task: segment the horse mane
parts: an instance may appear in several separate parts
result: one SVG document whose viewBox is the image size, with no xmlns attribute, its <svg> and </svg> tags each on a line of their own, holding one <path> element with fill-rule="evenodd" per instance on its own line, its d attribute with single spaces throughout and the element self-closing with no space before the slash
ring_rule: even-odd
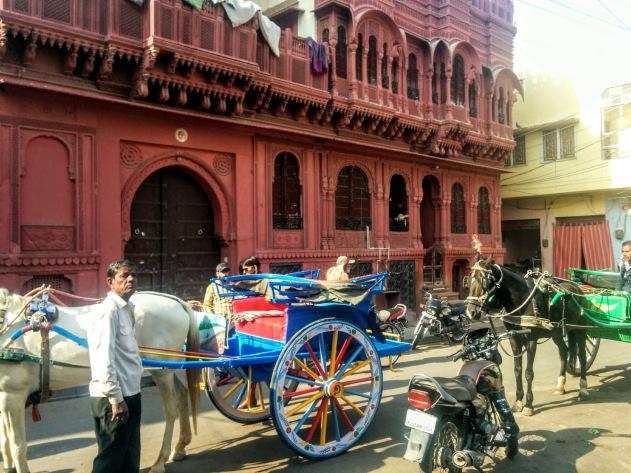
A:
<svg viewBox="0 0 631 473">
<path fill-rule="evenodd" d="M 17 306 L 24 303 L 25 299 L 24 297 L 18 294 L 12 293 L 6 288 L 0 288 L 0 310 L 7 310 L 12 307 Z"/>
</svg>

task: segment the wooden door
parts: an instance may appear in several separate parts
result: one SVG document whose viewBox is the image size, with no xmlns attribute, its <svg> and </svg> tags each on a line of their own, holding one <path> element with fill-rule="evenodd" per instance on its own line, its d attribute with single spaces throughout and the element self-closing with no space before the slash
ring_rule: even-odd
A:
<svg viewBox="0 0 631 473">
<path fill-rule="evenodd" d="M 202 300 L 209 278 L 215 274 L 214 268 L 220 260 L 220 248 L 214 236 L 214 217 L 208 197 L 194 179 L 183 171 L 173 168 L 164 168 L 150 175 L 140 186 L 133 199 L 131 210 L 131 238 L 126 246 L 125 257 L 137 263 L 139 278 L 139 290 L 148 290 L 174 294 L 184 299 Z"/>
</svg>

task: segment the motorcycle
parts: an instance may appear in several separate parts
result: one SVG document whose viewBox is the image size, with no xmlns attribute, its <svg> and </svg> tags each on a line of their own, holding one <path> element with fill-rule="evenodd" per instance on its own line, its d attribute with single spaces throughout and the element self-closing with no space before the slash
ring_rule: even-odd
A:
<svg viewBox="0 0 631 473">
<path fill-rule="evenodd" d="M 407 324 L 406 316 L 407 308 L 404 304 L 397 304 L 392 308 L 384 309 L 377 311 L 373 305 L 371 308 L 376 321 L 383 332 L 393 337 L 398 341 L 403 341 Z M 399 358 L 400 354 L 392 355 L 392 363 L 394 364 Z"/>
<path fill-rule="evenodd" d="M 428 291 L 422 291 L 425 296 L 426 303 L 421 305 L 422 311 L 413 333 L 413 340 L 410 348 L 415 349 L 424 337 L 428 335 L 437 335 L 444 338 L 445 337 L 451 342 L 460 343 L 470 328 L 470 321 L 466 314 L 466 302 L 457 302 L 441 301 L 436 298 Z"/>
<path fill-rule="evenodd" d="M 464 362 L 455 378 L 447 378 L 417 374 L 411 380 L 408 387 L 408 402 L 412 408 L 408 410 L 405 425 L 410 428 L 407 449 L 403 459 L 418 463 L 421 473 L 443 472 L 460 473 L 463 468 L 471 466 L 479 470 L 486 456 L 492 456 L 500 448 L 504 448 L 506 458 L 513 458 L 518 452 L 518 437 L 519 429 L 505 396 L 500 365 L 502 360 L 497 345 L 503 339 L 512 337 L 520 333 L 528 333 L 530 330 L 512 330 L 495 336 L 488 327 L 468 332 L 461 350 L 450 357 L 455 361 L 463 358 Z"/>
</svg>

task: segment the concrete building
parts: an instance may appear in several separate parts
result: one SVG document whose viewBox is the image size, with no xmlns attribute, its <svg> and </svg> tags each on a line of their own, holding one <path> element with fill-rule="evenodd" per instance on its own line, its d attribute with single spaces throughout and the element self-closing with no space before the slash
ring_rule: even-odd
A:
<svg viewBox="0 0 631 473">
<path fill-rule="evenodd" d="M 0 285 L 22 293 L 42 284 L 85 296 L 103 295 L 105 266 L 112 260 L 128 256 L 139 264 L 142 288 L 172 293 L 188 299 L 200 299 L 217 262 L 226 260 L 235 272 L 241 258 L 256 254 L 265 272 L 326 269 L 342 254 L 357 260 L 351 275 L 391 271 L 390 289 L 400 291 L 404 301 L 412 305 L 422 284 L 456 290 L 472 256 L 471 236 L 478 234 L 486 249 L 503 259 L 499 177 L 513 147 L 512 107 L 522 87 L 512 70 L 513 0 L 300 0 L 221 3 L 198 0 L 4 0 L 0 16 Z"/>
<path fill-rule="evenodd" d="M 594 270 L 616 270 L 622 242 L 631 238 L 631 193 L 629 189 L 629 171 L 631 167 L 631 84 L 613 84 L 604 90 L 593 90 L 594 96 L 587 102 L 577 94 L 569 78 L 525 74 L 523 78 L 526 100 L 515 107 L 515 132 L 516 147 L 507 165 L 507 173 L 502 177 L 503 219 L 503 239 L 507 250 L 506 262 L 521 266 L 537 267 L 560 276 L 570 267 Z"/>
</svg>

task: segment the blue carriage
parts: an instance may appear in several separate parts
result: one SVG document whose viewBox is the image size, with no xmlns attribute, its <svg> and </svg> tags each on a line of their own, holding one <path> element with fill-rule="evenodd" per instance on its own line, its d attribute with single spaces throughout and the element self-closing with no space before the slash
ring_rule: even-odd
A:
<svg viewBox="0 0 631 473">
<path fill-rule="evenodd" d="M 181 368 L 203 366 L 205 370 L 205 389 L 211 401 L 223 415 L 235 421 L 246 423 L 260 422 L 272 417 L 276 430 L 285 443 L 299 454 L 308 458 L 325 458 L 343 453 L 358 441 L 374 419 L 381 397 L 383 384 L 381 358 L 396 355 L 409 350 L 409 344 L 383 335 L 370 312 L 371 297 L 383 291 L 387 272 L 339 282 L 320 281 L 293 275 L 258 274 L 211 279 L 212 283 L 218 285 L 222 296 L 232 298 L 233 314 L 231 327 L 222 353 L 199 362 L 183 362 Z"/>
</svg>

